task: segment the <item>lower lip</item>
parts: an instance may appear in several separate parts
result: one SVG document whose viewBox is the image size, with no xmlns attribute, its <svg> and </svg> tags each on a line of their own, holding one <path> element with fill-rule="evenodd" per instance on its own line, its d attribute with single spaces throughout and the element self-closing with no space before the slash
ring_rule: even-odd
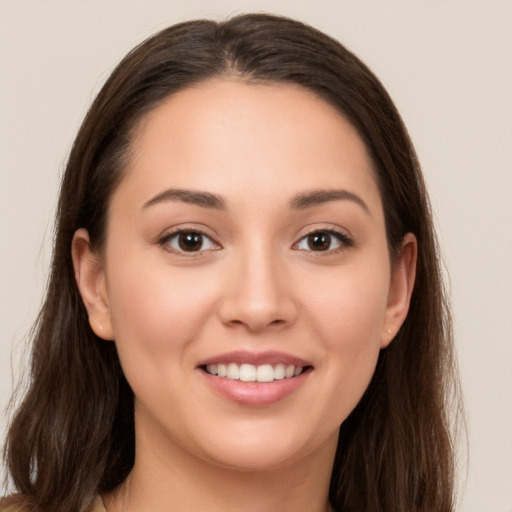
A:
<svg viewBox="0 0 512 512">
<path fill-rule="evenodd" d="M 212 375 L 201 369 L 201 371 L 208 382 L 216 391 L 226 398 L 234 402 L 246 405 L 255 406 L 262 406 L 271 404 L 281 400 L 295 392 L 298 388 L 304 384 L 311 372 L 311 368 L 306 370 L 298 376 L 290 378 L 281 379 L 266 383 L 252 382 L 245 382 Z"/>
</svg>

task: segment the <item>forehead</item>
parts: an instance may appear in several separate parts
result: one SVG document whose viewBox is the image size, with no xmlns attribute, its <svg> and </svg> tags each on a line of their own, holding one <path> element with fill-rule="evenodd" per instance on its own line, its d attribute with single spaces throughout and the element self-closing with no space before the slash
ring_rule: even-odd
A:
<svg viewBox="0 0 512 512">
<path fill-rule="evenodd" d="M 298 189 L 352 187 L 371 195 L 374 200 L 380 201 L 371 162 L 362 139 L 350 123 L 333 107 L 310 91 L 296 85 L 275 83 L 257 83 L 231 79 L 217 79 L 189 87 L 172 95 L 143 119 L 134 135 L 132 156 L 120 188 L 130 188 L 149 197 L 165 187 L 207 190 L 221 194 L 253 192 L 281 193 L 291 195 Z"/>
</svg>

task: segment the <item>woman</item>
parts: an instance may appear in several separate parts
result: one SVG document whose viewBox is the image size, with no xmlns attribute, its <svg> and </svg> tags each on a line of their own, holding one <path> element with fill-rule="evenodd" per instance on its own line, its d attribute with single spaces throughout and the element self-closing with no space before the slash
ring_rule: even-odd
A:
<svg viewBox="0 0 512 512">
<path fill-rule="evenodd" d="M 427 196 L 414 151 L 397 111 L 380 83 L 357 58 L 330 37 L 293 20 L 265 15 L 243 15 L 221 23 L 197 20 L 168 28 L 137 47 L 117 67 L 95 100 L 76 138 L 63 181 L 57 216 L 57 232 L 50 285 L 34 339 L 31 386 L 10 428 L 5 455 L 17 494 L 3 501 L 10 510 L 67 511 L 221 510 L 453 511 L 453 457 L 447 406 L 454 380 L 451 330 Z"/>
</svg>

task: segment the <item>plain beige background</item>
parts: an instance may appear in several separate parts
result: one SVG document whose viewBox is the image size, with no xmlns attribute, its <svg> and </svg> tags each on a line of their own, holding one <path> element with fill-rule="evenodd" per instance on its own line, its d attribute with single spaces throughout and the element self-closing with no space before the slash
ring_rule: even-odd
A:
<svg viewBox="0 0 512 512">
<path fill-rule="evenodd" d="M 403 116 L 417 148 L 431 192 L 452 287 L 456 333 L 469 427 L 469 462 L 466 481 L 464 463 L 461 469 L 461 489 L 466 491 L 458 509 L 464 512 L 512 512 L 512 1 L 500 0 L 324 0 L 168 1 L 160 0 L 60 0 L 0 0 L 0 387 L 1 429 L 7 424 L 4 409 L 22 365 L 26 335 L 40 304 L 51 253 L 52 219 L 61 171 L 74 136 L 90 101 L 118 60 L 134 45 L 153 32 L 175 22 L 198 17 L 223 18 L 231 14 L 255 10 L 274 12 L 299 18 L 331 34 L 355 51 L 377 74 L 389 90 Z"/>
</svg>

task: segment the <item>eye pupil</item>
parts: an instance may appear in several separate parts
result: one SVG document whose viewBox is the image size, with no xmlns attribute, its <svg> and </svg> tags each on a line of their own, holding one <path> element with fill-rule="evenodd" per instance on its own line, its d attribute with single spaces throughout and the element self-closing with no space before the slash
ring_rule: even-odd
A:
<svg viewBox="0 0 512 512">
<path fill-rule="evenodd" d="M 203 238 L 202 234 L 198 233 L 190 232 L 185 233 L 180 233 L 178 241 L 179 247 L 184 251 L 195 251 L 201 249 L 203 242 Z"/>
<path fill-rule="evenodd" d="M 308 245 L 312 250 L 321 251 L 325 251 L 329 249 L 331 244 L 331 235 L 327 233 L 316 233 L 309 235 L 307 241 L 308 241 Z"/>
</svg>

